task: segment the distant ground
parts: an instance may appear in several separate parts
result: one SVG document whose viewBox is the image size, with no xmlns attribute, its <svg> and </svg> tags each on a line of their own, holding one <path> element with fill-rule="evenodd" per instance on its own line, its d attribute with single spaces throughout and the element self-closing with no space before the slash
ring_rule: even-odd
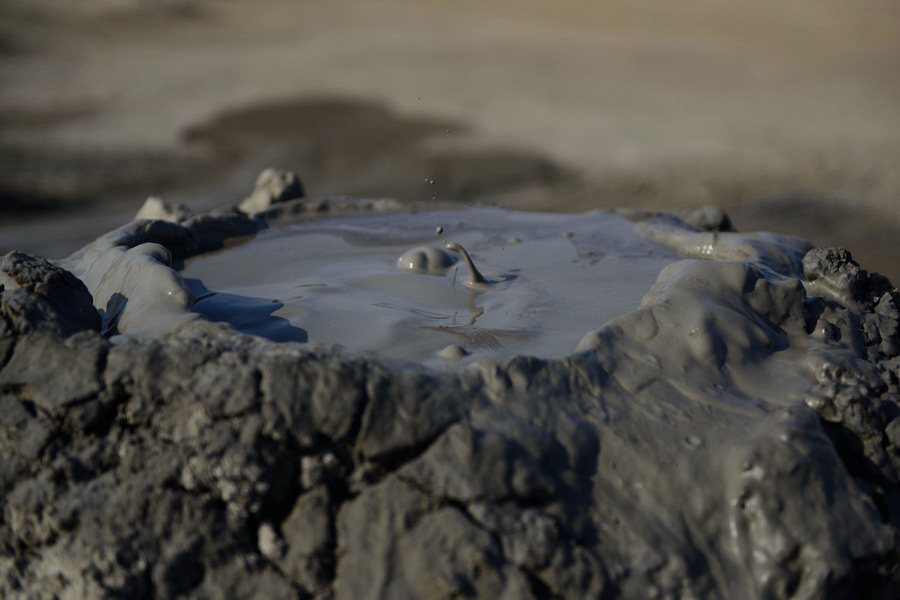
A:
<svg viewBox="0 0 900 600">
<path fill-rule="evenodd" d="M 900 281 L 900 5 L 892 0 L 823 0 L 819 2 L 635 1 L 441 0 L 367 3 L 335 0 L 101 1 L 8 0 L 0 6 L 0 252 L 14 247 L 53 256 L 67 254 L 94 236 L 130 218 L 147 195 L 156 194 L 203 209 L 238 201 L 250 188 L 257 171 L 270 164 L 299 171 L 312 194 L 340 193 L 503 204 L 524 209 L 575 211 L 614 205 L 669 209 L 717 203 L 727 209 L 740 230 L 765 229 L 807 237 L 820 244 L 848 246 L 864 265 Z"/>
</svg>

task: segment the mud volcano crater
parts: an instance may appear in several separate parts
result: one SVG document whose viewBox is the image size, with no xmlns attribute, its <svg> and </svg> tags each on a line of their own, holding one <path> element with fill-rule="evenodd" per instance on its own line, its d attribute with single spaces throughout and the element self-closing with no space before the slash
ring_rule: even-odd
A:
<svg viewBox="0 0 900 600">
<path fill-rule="evenodd" d="M 12 253 L 0 261 L 0 594 L 5 598 L 772 598 L 891 598 L 900 583 L 900 323 L 900 295 L 884 277 L 864 271 L 844 249 L 815 248 L 799 238 L 732 232 L 725 214 L 713 209 L 677 214 L 619 210 L 571 216 L 528 214 L 489 208 L 426 210 L 386 200 L 307 198 L 294 175 L 267 170 L 251 196 L 233 210 L 197 215 L 154 199 L 129 223 L 60 261 Z"/>
<path fill-rule="evenodd" d="M 500 209 L 475 208 L 462 211 L 380 212 L 324 218 L 263 230 L 254 238 L 228 249 L 191 258 L 180 272 L 196 299 L 194 310 L 214 320 L 228 321 L 242 331 L 276 340 L 337 344 L 351 350 L 371 350 L 381 356 L 436 363 L 443 349 L 476 359 L 509 357 L 518 354 L 546 357 L 569 355 L 585 332 L 636 308 L 662 268 L 677 259 L 673 252 L 640 236 L 626 218 L 612 213 L 573 216 L 518 213 Z"/>
</svg>

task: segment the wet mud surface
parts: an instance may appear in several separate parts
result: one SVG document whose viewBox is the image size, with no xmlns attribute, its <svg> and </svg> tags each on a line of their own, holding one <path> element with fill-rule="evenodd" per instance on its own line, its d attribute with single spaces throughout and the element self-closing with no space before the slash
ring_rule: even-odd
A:
<svg viewBox="0 0 900 600">
<path fill-rule="evenodd" d="M 444 348 L 455 344 L 466 354 L 465 362 L 524 354 L 546 358 L 569 354 L 587 330 L 636 308 L 662 268 L 677 259 L 669 249 L 646 241 L 624 217 L 615 214 L 555 215 L 482 208 L 394 214 L 371 214 L 320 219 L 260 232 L 256 237 L 228 249 L 189 259 L 180 273 L 197 300 L 193 309 L 212 319 L 228 321 L 242 331 L 278 340 L 338 344 L 349 350 L 376 352 L 382 356 L 435 364 Z M 458 251 L 473 261 L 477 279 Z M 444 223 L 437 235 L 435 223 Z"/>
<path fill-rule="evenodd" d="M 267 194 L 273 206 L 259 210 L 190 216 L 158 204 L 155 220 L 134 220 L 56 265 L 18 252 L 2 258 L 0 304 L 0 441 L 8 457 L 0 472 L 0 593 L 9 598 L 221 598 L 588 598 L 696 597 L 701 598 L 891 598 L 900 582 L 900 296 L 885 278 L 866 272 L 845 250 L 818 248 L 793 237 L 731 233 L 720 210 L 685 213 L 616 212 L 646 240 L 675 254 L 635 309 L 585 333 L 570 354 L 549 360 L 526 355 L 476 361 L 452 371 L 308 343 L 276 343 L 206 319 L 192 309 L 196 300 L 177 270 L 182 263 L 296 218 L 335 211 L 403 211 L 402 204 L 342 199 L 292 198 L 290 178 L 264 177 L 254 197 Z"/>
</svg>

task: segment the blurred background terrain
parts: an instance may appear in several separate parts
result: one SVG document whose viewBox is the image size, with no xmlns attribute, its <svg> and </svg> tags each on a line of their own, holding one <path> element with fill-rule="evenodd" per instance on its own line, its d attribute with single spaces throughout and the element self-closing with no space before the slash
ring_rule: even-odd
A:
<svg viewBox="0 0 900 600">
<path fill-rule="evenodd" d="M 375 2 L 325 0 L 0 0 L 0 253 L 15 248 L 53 257 L 64 256 L 99 234 L 129 220 L 150 194 L 203 210 L 236 203 L 249 192 L 259 170 L 270 165 L 299 172 L 310 195 L 345 194 L 419 200 L 495 203 L 522 209 L 572 212 L 604 207 L 683 208 L 714 204 L 724 207 L 739 230 L 769 230 L 849 248 L 864 267 L 900 281 L 900 4 L 895 0 L 681 0 L 392 0 Z"/>
</svg>

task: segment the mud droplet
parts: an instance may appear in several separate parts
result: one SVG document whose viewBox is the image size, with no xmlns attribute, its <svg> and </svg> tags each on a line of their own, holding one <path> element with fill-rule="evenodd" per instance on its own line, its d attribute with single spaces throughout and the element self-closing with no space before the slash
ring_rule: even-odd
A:
<svg viewBox="0 0 900 600">
<path fill-rule="evenodd" d="M 442 234 L 444 230 L 442 226 L 439 226 L 435 228 L 435 232 L 437 235 L 441 235 Z"/>
<path fill-rule="evenodd" d="M 470 274 L 469 280 L 466 284 L 485 284 L 487 282 L 483 276 L 476 267 L 468 252 L 460 244 L 453 242 L 448 242 L 443 246 L 448 250 L 458 253 L 466 264 L 469 270 Z"/>
</svg>

